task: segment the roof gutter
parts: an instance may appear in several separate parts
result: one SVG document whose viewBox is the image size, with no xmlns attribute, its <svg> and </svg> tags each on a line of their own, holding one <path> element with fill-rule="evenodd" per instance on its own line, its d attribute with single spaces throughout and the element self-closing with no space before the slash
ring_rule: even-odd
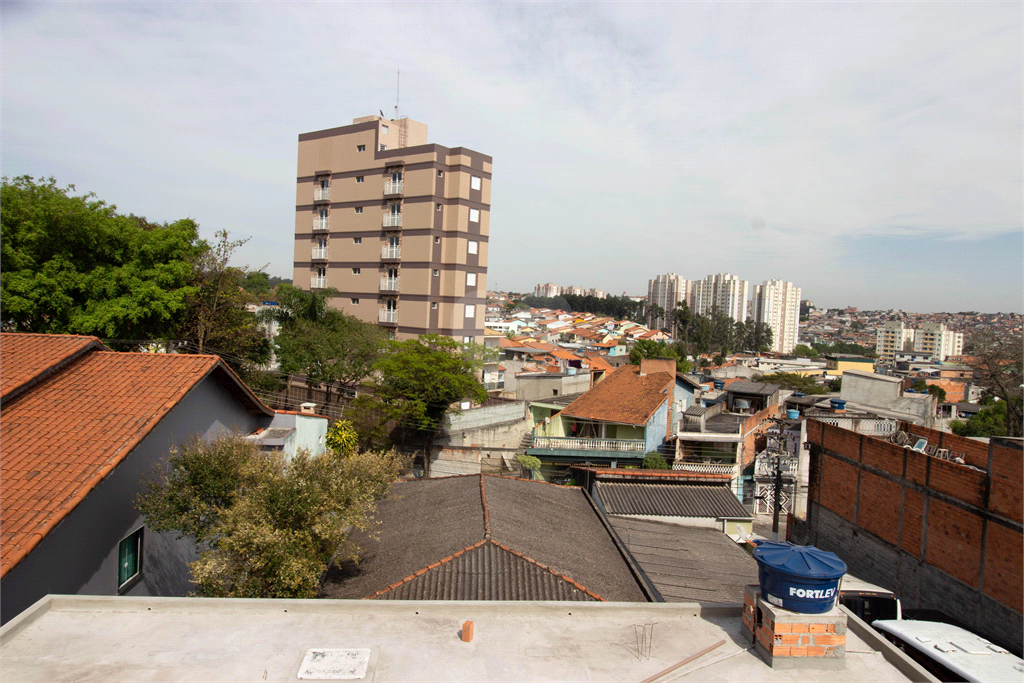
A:
<svg viewBox="0 0 1024 683">
<path fill-rule="evenodd" d="M 586 498 L 595 511 L 627 565 L 630 569 L 642 590 L 650 602 L 666 602 L 663 597 L 651 581 L 639 566 L 631 554 L 607 519 L 606 512 L 595 486 L 593 496 L 586 488 L 580 487 Z"/>
</svg>

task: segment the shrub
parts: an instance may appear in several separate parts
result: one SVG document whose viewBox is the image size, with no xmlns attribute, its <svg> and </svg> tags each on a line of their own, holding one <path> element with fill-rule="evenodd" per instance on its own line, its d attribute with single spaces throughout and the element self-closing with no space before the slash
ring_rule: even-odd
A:
<svg viewBox="0 0 1024 683">
<path fill-rule="evenodd" d="M 642 464 L 642 469 L 656 469 L 661 470 L 670 469 L 670 468 L 667 462 L 661 454 L 655 451 L 651 451 L 646 454 L 643 459 Z"/>
</svg>

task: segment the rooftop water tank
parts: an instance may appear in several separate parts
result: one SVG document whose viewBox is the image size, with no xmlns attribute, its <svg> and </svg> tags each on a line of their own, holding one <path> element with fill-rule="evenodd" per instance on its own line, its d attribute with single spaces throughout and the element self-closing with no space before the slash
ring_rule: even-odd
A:
<svg viewBox="0 0 1024 683">
<path fill-rule="evenodd" d="M 793 396 L 796 397 L 804 397 L 805 395 L 805 393 L 800 391 L 794 391 Z"/>
<path fill-rule="evenodd" d="M 847 570 L 846 564 L 835 555 L 812 546 L 798 546 L 788 542 L 777 542 L 757 540 L 753 555 L 758 565 L 760 590 L 765 600 L 772 604 L 794 612 L 813 614 L 826 613 L 834 607 L 838 590 L 838 582 Z"/>
<path fill-rule="evenodd" d="M 846 401 L 841 399 L 830 399 L 830 405 L 833 410 L 845 410 L 846 405 Z"/>
<path fill-rule="evenodd" d="M 799 410 L 793 409 L 788 409 L 786 412 L 787 419 L 799 419 L 800 415 Z"/>
<path fill-rule="evenodd" d="M 713 385 L 715 389 L 719 390 L 723 390 L 725 385 L 723 380 L 719 380 L 715 379 L 717 380 L 713 380 Z"/>
</svg>

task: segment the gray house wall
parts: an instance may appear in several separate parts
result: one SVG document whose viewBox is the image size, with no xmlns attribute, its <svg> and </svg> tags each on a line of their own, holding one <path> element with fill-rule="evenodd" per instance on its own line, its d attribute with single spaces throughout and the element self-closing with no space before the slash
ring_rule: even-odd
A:
<svg viewBox="0 0 1024 683">
<path fill-rule="evenodd" d="M 197 434 L 208 440 L 233 430 L 248 433 L 270 418 L 246 412 L 237 398 L 223 388 L 211 374 L 196 386 L 108 476 L 102 481 L 19 563 L 0 580 L 0 624 L 6 622 L 47 594 L 117 595 L 118 545 L 120 541 L 144 524 L 134 504 L 135 497 L 143 490 L 143 480 L 152 477 L 155 465 L 166 462 L 169 447 L 184 443 Z M 177 540 L 173 534 L 159 534 L 146 529 L 144 533 L 141 579 L 125 593 L 131 595 L 184 596 L 191 590 L 188 563 L 196 559 L 195 544 L 189 539 Z"/>
</svg>

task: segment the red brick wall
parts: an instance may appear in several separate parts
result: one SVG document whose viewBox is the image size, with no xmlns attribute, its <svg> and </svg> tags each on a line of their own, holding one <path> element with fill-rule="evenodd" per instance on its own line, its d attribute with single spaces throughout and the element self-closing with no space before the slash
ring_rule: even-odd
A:
<svg viewBox="0 0 1024 683">
<path fill-rule="evenodd" d="M 1024 512 L 1024 458 L 1021 451 L 995 444 L 991 445 L 904 423 L 900 428 L 928 439 L 930 444 L 962 453 L 971 467 L 920 453 L 834 426 L 810 420 L 807 429 L 809 441 L 825 449 L 814 457 L 820 474 L 810 482 L 809 498 L 886 542 L 979 590 L 1019 613 L 1024 611 L 1024 570 L 1022 566 L 1024 534 L 989 516 L 993 514 L 1020 523 Z M 921 558 L 921 540 L 926 537 L 926 547 Z M 970 507 L 959 506 L 953 502 L 960 501 Z M 991 473 L 987 472 L 991 451 Z M 885 472 L 890 478 L 874 472 Z"/>
</svg>

